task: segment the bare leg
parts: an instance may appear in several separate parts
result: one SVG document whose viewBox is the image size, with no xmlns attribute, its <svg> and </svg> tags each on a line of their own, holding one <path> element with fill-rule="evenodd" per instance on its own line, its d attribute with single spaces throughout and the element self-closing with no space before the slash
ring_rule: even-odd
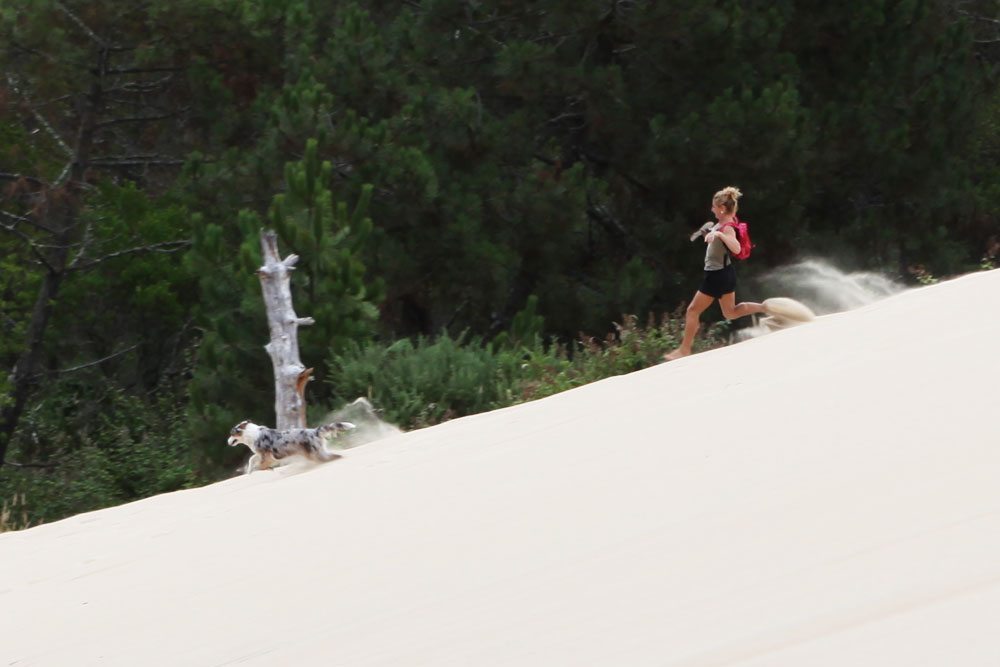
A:
<svg viewBox="0 0 1000 667">
<path fill-rule="evenodd" d="M 679 347 L 665 356 L 666 361 L 675 360 L 691 354 L 694 338 L 700 326 L 700 316 L 716 299 L 698 290 L 693 298 L 686 311 L 684 332 L 682 341 Z"/>
<path fill-rule="evenodd" d="M 722 295 L 719 300 L 723 315 L 728 320 L 732 320 L 752 314 L 764 312 L 764 308 L 761 303 L 751 302 L 742 302 L 735 305 L 735 291 Z"/>
</svg>

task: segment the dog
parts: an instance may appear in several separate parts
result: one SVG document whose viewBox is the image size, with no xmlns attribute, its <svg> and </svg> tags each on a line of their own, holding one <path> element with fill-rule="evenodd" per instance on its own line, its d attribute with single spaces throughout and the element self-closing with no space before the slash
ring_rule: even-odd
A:
<svg viewBox="0 0 1000 667">
<path fill-rule="evenodd" d="M 812 310 L 803 303 L 787 297 L 773 297 L 763 301 L 762 306 L 767 317 L 761 319 L 760 324 L 772 331 L 788 328 L 813 321 L 816 317 Z"/>
<path fill-rule="evenodd" d="M 279 460 L 289 456 L 299 455 L 315 462 L 326 462 L 341 458 L 341 455 L 328 451 L 325 446 L 325 442 L 328 437 L 337 435 L 342 431 L 353 429 L 355 425 L 349 422 L 335 422 L 315 428 L 298 428 L 281 431 L 258 425 L 248 420 L 244 420 L 232 428 L 227 443 L 230 446 L 245 444 L 253 453 L 246 467 L 246 475 L 258 468 L 269 469 Z"/>
</svg>

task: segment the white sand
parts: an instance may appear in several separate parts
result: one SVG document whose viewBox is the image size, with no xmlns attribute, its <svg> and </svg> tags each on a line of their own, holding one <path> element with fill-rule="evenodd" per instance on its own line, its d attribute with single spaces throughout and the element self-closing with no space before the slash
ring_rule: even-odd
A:
<svg viewBox="0 0 1000 667">
<path fill-rule="evenodd" d="M 345 459 L 297 475 L 268 471 L 0 536 L 0 665 L 302 665 L 763 666 L 1000 666 L 1000 353 L 999 270 L 905 293 L 868 307 L 534 402 L 383 440 L 347 452 Z"/>
</svg>

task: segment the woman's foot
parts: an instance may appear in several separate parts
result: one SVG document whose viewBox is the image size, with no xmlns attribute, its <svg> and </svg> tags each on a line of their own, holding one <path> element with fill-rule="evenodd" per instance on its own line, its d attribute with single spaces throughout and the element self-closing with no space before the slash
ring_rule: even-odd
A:
<svg viewBox="0 0 1000 667">
<path fill-rule="evenodd" d="M 686 356 L 688 356 L 692 353 L 689 351 L 684 351 L 681 347 L 663 356 L 665 361 L 671 361 L 679 359 Z"/>
</svg>

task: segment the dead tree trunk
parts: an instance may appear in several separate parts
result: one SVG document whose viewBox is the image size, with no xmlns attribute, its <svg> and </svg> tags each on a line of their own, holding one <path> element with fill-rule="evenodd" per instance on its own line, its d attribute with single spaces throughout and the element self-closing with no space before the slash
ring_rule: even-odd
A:
<svg viewBox="0 0 1000 667">
<path fill-rule="evenodd" d="M 281 260 L 277 245 L 277 236 L 275 231 L 261 231 L 261 244 L 265 263 L 258 271 L 265 303 L 270 333 L 270 341 L 265 347 L 272 360 L 275 378 L 275 398 L 276 428 L 281 429 L 306 427 L 305 385 L 314 369 L 304 367 L 300 360 L 297 333 L 299 325 L 311 325 L 315 321 L 311 317 L 300 318 L 294 312 L 290 287 L 290 274 L 299 258 L 294 253 Z"/>
</svg>

